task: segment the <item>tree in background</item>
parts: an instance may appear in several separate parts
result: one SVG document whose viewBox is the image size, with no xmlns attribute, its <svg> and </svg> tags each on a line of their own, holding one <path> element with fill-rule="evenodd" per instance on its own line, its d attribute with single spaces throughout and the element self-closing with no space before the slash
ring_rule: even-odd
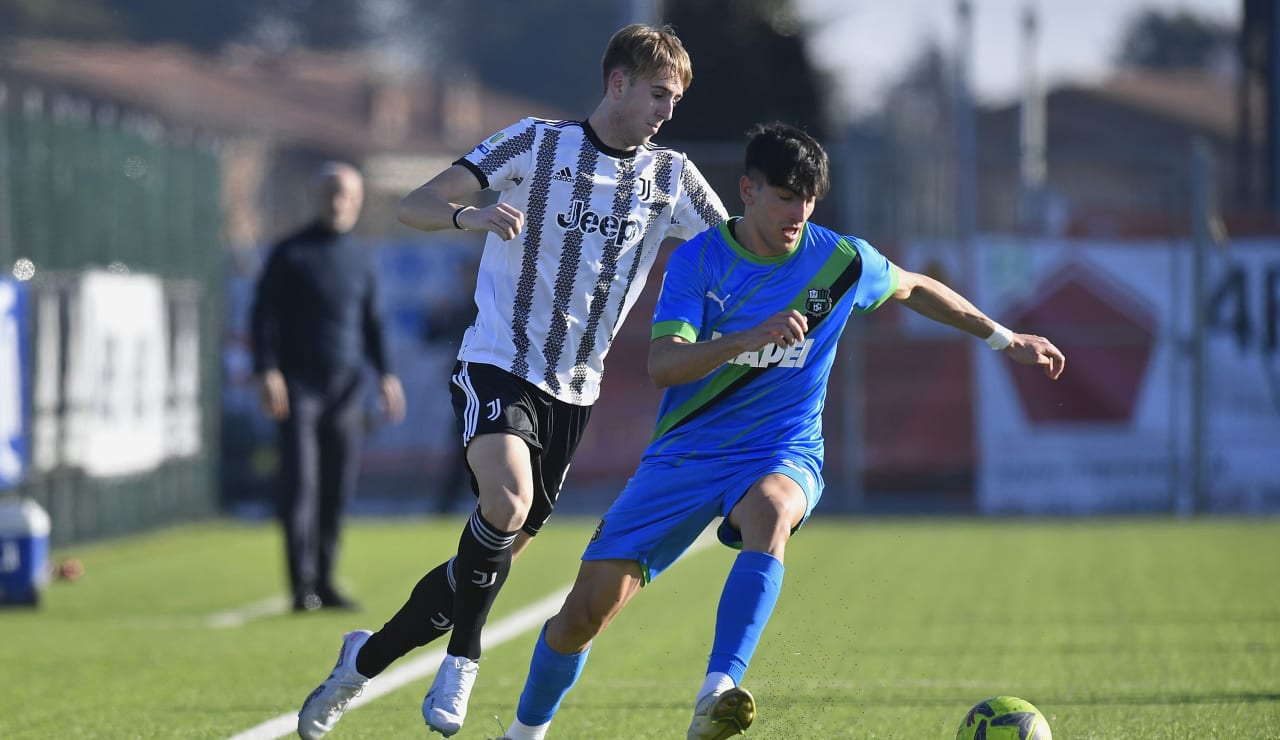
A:
<svg viewBox="0 0 1280 740">
<path fill-rule="evenodd" d="M 570 0 L 485 0 L 442 0 L 432 4 L 436 23 L 449 31 L 440 35 L 439 68 L 448 74 L 474 77 L 478 83 L 528 99 L 534 99 L 585 117 L 604 94 L 599 55 L 613 33 L 626 22 L 618 2 Z"/>
<path fill-rule="evenodd" d="M 1235 54 L 1236 31 L 1227 24 L 1182 10 L 1169 13 L 1148 8 L 1135 16 L 1129 23 L 1115 55 L 1116 64 L 1123 66 L 1158 69 L 1195 69 L 1210 70 L 1231 64 Z"/>
<path fill-rule="evenodd" d="M 37 36 L 130 42 L 142 44 L 172 43 L 203 51 L 217 51 L 231 42 L 247 42 L 276 52 L 296 47 L 323 49 L 350 49 L 379 46 L 391 38 L 409 37 L 432 38 L 431 30 L 439 25 L 437 11 L 416 9 L 413 0 L 223 0 L 191 3 L 157 0 L 0 0 L 0 37 Z M 449 0 L 443 5 L 458 5 Z"/>
<path fill-rule="evenodd" d="M 24 36 L 51 36 L 78 39 L 117 37 L 123 33 L 123 20 L 116 16 L 104 0 L 60 0 L 56 3 L 45 0 L 0 0 L 0 40 Z"/>
<path fill-rule="evenodd" d="M 828 128 L 825 90 L 831 88 L 823 74 L 814 68 L 807 55 L 803 27 L 789 0 L 681 0 L 667 3 L 664 20 L 674 26 L 693 59 L 695 91 L 680 103 L 679 114 L 662 130 L 664 140 L 740 140 L 751 123 L 778 120 L 800 126 L 819 139 L 824 139 Z"/>
<path fill-rule="evenodd" d="M 572 112 L 588 113 L 602 93 L 599 50 L 619 27 L 628 22 L 626 2 L 487 0 L 435 0 L 429 4 L 408 0 L 223 0 L 191 3 L 167 0 L 0 0 L 0 37 L 26 35 L 149 43 L 171 43 L 215 53 L 230 43 L 244 43 L 280 54 L 295 48 L 371 51 L 393 73 L 432 69 L 527 98 L 537 99 Z M 694 60 L 696 92 L 681 103 L 680 114 L 663 130 L 662 141 L 739 141 L 752 123 L 777 119 L 801 126 L 821 139 L 827 132 L 825 77 L 810 64 L 805 47 L 805 30 L 789 0 L 672 0 L 666 4 L 664 22 L 674 25 Z"/>
<path fill-rule="evenodd" d="M 820 139 L 826 132 L 826 80 L 811 66 L 805 50 L 804 30 L 790 0 L 667 0 L 662 21 L 673 25 L 690 53 L 694 68 L 694 91 L 680 103 L 679 114 L 663 128 L 659 141 L 740 141 L 751 123 L 777 119 L 803 126 Z M 442 0 L 434 6 L 437 22 L 453 30 L 443 40 L 450 48 L 446 56 L 461 68 L 473 70 L 484 84 L 551 103 L 568 111 L 590 111 L 602 93 L 599 51 L 618 28 L 631 21 L 624 13 L 626 2 L 490 0 L 484 4 L 459 0 Z"/>
</svg>

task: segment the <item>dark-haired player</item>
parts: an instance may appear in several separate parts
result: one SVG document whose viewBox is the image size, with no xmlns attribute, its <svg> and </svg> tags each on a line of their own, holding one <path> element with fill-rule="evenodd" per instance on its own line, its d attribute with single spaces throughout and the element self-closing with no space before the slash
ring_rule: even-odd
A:
<svg viewBox="0 0 1280 740">
<path fill-rule="evenodd" d="M 591 643 L 639 589 L 674 563 L 712 520 L 724 516 L 717 535 L 724 544 L 741 550 L 724 583 L 705 682 L 697 694 L 688 740 L 721 740 L 745 731 L 755 716 L 752 695 L 738 686 L 773 610 L 782 586 L 784 549 L 790 537 L 807 519 L 823 493 L 821 415 L 838 339 L 851 315 L 870 312 L 891 298 L 932 319 L 980 337 L 1018 363 L 1043 366 L 1048 377 L 1057 379 L 1065 363 L 1062 353 L 1043 337 L 1014 333 L 993 321 L 952 289 L 926 276 L 899 269 L 865 241 L 807 223 L 815 204 L 828 190 L 829 168 L 826 151 L 803 131 L 781 123 L 756 128 L 748 144 L 740 190 L 745 215 L 719 224 L 677 248 L 669 261 L 654 318 L 648 366 L 652 381 L 665 388 L 654 437 L 632 479 L 606 513 L 584 553 L 578 577 L 560 612 L 548 621 L 538 640 L 508 740 L 543 739 L 559 704 L 583 670 Z"/>
</svg>

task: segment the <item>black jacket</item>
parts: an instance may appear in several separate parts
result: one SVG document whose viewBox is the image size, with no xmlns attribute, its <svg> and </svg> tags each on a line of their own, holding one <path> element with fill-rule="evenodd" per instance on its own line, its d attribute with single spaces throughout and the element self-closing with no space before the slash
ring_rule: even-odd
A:
<svg viewBox="0 0 1280 740">
<path fill-rule="evenodd" d="M 370 252 L 349 234 L 339 234 L 315 223 L 280 241 L 271 251 L 256 288 L 250 319 L 255 373 L 278 368 L 289 383 L 301 382 L 321 392 L 360 370 L 365 356 L 381 375 L 389 372 L 382 324 L 376 310 L 376 281 Z"/>
</svg>

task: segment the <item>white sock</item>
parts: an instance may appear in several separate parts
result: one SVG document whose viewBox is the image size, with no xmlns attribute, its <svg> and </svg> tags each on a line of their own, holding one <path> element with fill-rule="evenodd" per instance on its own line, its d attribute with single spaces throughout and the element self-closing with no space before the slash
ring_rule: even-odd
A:
<svg viewBox="0 0 1280 740">
<path fill-rule="evenodd" d="M 736 685 L 734 681 L 728 674 L 721 672 L 712 672 L 707 674 L 701 689 L 698 694 L 698 701 L 712 693 L 720 693 Z"/>
<path fill-rule="evenodd" d="M 550 722 L 536 726 L 529 726 L 524 724 L 517 719 L 515 719 L 505 733 L 510 740 L 545 740 L 549 728 Z"/>
</svg>

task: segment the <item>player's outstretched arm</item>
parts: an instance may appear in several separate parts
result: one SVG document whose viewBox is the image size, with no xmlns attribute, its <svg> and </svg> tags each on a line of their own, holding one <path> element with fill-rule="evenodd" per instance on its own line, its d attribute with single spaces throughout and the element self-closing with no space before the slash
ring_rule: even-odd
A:
<svg viewBox="0 0 1280 740">
<path fill-rule="evenodd" d="M 448 229 L 482 230 L 492 232 L 504 240 L 511 240 L 523 230 L 524 213 L 505 202 L 483 207 L 466 206 L 456 202 L 479 191 L 479 184 L 471 171 L 460 165 L 453 165 L 403 198 L 399 205 L 398 218 L 404 224 L 425 231 Z"/>
<path fill-rule="evenodd" d="M 796 310 L 785 310 L 773 315 L 755 327 L 721 336 L 715 339 L 690 343 L 682 338 L 674 336 L 659 337 L 651 342 L 648 363 L 650 377 L 657 387 L 663 388 L 695 381 L 706 376 L 725 363 L 744 352 L 758 351 L 771 344 L 784 348 L 793 346 L 804 340 L 808 321 Z"/>
<path fill-rule="evenodd" d="M 928 318 L 953 327 L 985 340 L 997 333 L 1009 331 L 987 316 L 964 297 L 946 285 L 923 274 L 901 270 L 898 287 L 893 296 L 907 307 Z M 1025 365 L 1042 366 L 1047 377 L 1057 380 L 1065 366 L 1065 355 L 1045 337 L 1013 332 L 1004 348 L 1005 353 L 1014 361 Z"/>
</svg>

